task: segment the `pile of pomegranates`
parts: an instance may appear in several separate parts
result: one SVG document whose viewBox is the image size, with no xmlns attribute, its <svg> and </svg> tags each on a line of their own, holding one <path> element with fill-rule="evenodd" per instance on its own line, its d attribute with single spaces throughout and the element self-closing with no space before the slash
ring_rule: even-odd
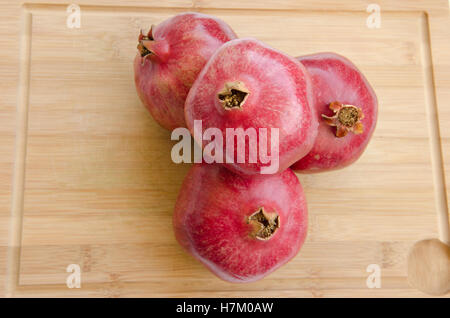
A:
<svg viewBox="0 0 450 318">
<path fill-rule="evenodd" d="M 176 238 L 183 247 L 221 279 L 232 282 L 251 282 L 262 278 L 287 262 L 297 254 L 305 239 L 307 231 L 307 206 L 302 187 L 294 172 L 305 173 L 324 172 L 348 166 L 360 157 L 372 136 L 377 120 L 377 98 L 370 84 L 354 64 L 344 57 L 334 53 L 320 53 L 293 58 L 255 39 L 239 39 L 226 23 L 214 17 L 197 13 L 182 13 L 150 28 L 146 35 L 141 31 L 138 38 L 138 53 L 134 62 L 135 82 L 138 95 L 155 120 L 163 127 L 170 130 L 180 127 L 187 127 L 200 147 L 216 159 L 194 164 L 184 181 L 175 206 L 173 224 Z M 267 158 L 276 159 L 276 167 L 267 173 Z M 260 149 L 258 158 L 251 150 Z M 228 135 L 225 141 L 218 137 Z M 212 142 L 206 145 L 204 137 Z M 236 133 L 228 138 L 229 131 Z"/>
</svg>

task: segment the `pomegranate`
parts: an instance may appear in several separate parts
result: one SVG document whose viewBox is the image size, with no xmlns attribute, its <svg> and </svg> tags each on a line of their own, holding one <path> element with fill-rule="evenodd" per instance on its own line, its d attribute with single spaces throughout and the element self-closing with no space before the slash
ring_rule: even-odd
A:
<svg viewBox="0 0 450 318">
<path fill-rule="evenodd" d="M 226 135 L 226 141 L 215 144 L 228 168 L 237 173 L 246 174 L 260 173 L 261 169 L 271 165 L 261 158 L 261 149 L 271 149 L 271 159 L 278 160 L 277 165 L 272 171 L 262 173 L 275 173 L 286 169 L 309 152 L 313 145 L 317 132 L 318 121 L 313 111 L 313 97 L 311 81 L 303 65 L 296 60 L 254 39 L 236 39 L 226 43 L 216 51 L 200 73 L 189 92 L 185 106 L 185 113 L 187 126 L 199 145 L 206 146 L 195 134 L 194 125 L 196 120 L 201 121 L 203 133 L 210 128 L 218 129 L 222 135 Z M 243 131 L 244 147 L 238 148 L 239 141 L 235 142 L 226 132 L 231 129 Z M 256 159 L 249 151 L 259 144 L 259 155 Z"/>
<path fill-rule="evenodd" d="M 197 164 L 192 167 L 184 181 L 175 206 L 173 221 L 176 238 L 183 247 L 221 279 L 232 282 L 250 282 L 260 279 L 286 263 L 297 254 L 305 239 L 307 231 L 307 207 L 302 188 L 295 174 L 289 169 L 278 174 L 266 175 L 241 175 L 235 174 L 217 164 Z"/>
<path fill-rule="evenodd" d="M 187 94 L 192 84 L 200 71 L 211 56 L 222 44 L 237 37 L 229 26 L 217 18 L 203 14 L 195 13 L 184 13 L 175 16 L 150 29 L 146 36 L 141 32 L 138 41 L 138 53 L 134 61 L 135 81 L 137 91 L 141 100 L 156 121 L 163 127 L 171 130 L 177 127 L 184 127 L 184 105 Z"/>
<path fill-rule="evenodd" d="M 365 149 L 375 129 L 377 118 L 377 98 L 371 86 L 362 73 L 358 70 L 354 64 L 347 59 L 335 53 L 318 53 L 297 58 L 305 67 L 312 78 L 315 95 L 315 108 L 319 123 L 318 134 L 312 149 L 307 155 L 294 164 L 291 168 L 298 172 L 312 173 L 342 168 L 349 165 L 358 159 Z"/>
</svg>

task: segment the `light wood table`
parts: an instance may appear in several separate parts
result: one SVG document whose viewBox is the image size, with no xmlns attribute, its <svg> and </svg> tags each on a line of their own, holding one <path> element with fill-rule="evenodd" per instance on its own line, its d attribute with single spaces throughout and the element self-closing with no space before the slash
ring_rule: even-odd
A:
<svg viewBox="0 0 450 318">
<path fill-rule="evenodd" d="M 373 297 L 427 296 L 408 285 L 406 260 L 409 248 L 417 241 L 431 237 L 448 241 L 448 209 L 450 170 L 450 31 L 448 0 L 410 1 L 377 0 L 381 13 L 381 28 L 368 28 L 366 21 L 371 14 L 366 11 L 370 1 L 303 1 L 185 0 L 77 1 L 81 9 L 81 28 L 67 28 L 68 4 L 59 0 L 30 0 L 24 4 L 20 1 L 1 1 L 0 38 L 0 296 L 67 296 L 126 297 L 130 296 L 203 297 L 211 296 L 288 297 L 356 296 Z M 379 96 L 379 122 L 373 138 L 366 152 L 356 164 L 344 170 L 314 175 L 299 175 L 309 202 L 309 231 L 307 241 L 298 256 L 285 266 L 261 281 L 249 284 L 231 284 L 219 280 L 179 247 L 172 232 L 171 217 L 178 190 L 190 165 L 175 165 L 170 159 L 170 133 L 158 127 L 139 102 L 134 88 L 132 62 L 136 52 L 138 31 L 183 11 L 196 11 L 216 15 L 228 22 L 241 37 L 255 37 L 294 56 L 323 51 L 334 51 L 350 58 L 365 74 Z M 69 289 L 66 284 L 68 264 L 79 264 L 81 269 L 81 288 Z M 370 263 L 381 269 L 381 288 L 368 288 L 366 283 Z"/>
</svg>

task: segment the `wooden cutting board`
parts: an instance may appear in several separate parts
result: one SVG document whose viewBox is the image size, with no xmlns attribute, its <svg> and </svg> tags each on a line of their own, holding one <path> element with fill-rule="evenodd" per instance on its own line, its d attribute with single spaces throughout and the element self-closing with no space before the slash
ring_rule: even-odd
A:
<svg viewBox="0 0 450 318">
<path fill-rule="evenodd" d="M 408 285 L 406 260 L 409 249 L 417 240 L 436 237 L 448 242 L 448 207 L 450 171 L 450 29 L 447 0 L 416 1 L 376 1 L 382 11 L 380 28 L 367 27 L 369 1 L 297 1 L 189 0 L 77 1 L 81 9 L 80 28 L 68 28 L 68 4 L 59 0 L 31 0 L 24 4 L 20 1 L 2 1 L 0 25 L 0 90 L 0 296 L 176 296 L 199 297 L 214 296 L 285 297 L 360 296 L 427 296 Z M 142 107 L 134 88 L 132 62 L 135 55 L 138 31 L 183 11 L 196 11 L 216 15 L 230 24 L 241 37 L 255 37 L 294 56 L 323 51 L 334 51 L 350 58 L 363 72 L 374 87 L 380 101 L 378 126 L 366 152 L 356 164 L 344 170 L 314 175 L 299 175 L 308 199 L 310 224 L 307 241 L 298 256 L 285 266 L 261 281 L 249 284 L 231 284 L 219 280 L 177 245 L 172 231 L 171 216 L 178 191 L 189 166 L 173 164 L 170 157 L 170 133 L 160 128 Z M 69 264 L 79 264 L 81 272 L 81 288 L 67 288 Z M 368 288 L 367 280 L 375 267 L 380 269 L 381 288 Z"/>
</svg>

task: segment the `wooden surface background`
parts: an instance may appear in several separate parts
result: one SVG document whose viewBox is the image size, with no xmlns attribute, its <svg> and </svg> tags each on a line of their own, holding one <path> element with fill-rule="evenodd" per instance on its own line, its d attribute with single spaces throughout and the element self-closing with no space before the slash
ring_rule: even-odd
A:
<svg viewBox="0 0 450 318">
<path fill-rule="evenodd" d="M 118 297 L 139 296 L 196 297 L 219 296 L 279 297 L 366 296 L 427 296 L 407 285 L 406 258 L 409 248 L 418 240 L 436 237 L 448 242 L 448 206 L 450 171 L 450 32 L 448 2 L 443 0 L 419 1 L 375 1 L 381 7 L 381 28 L 370 29 L 366 25 L 368 1 L 296 1 L 190 0 L 76 1 L 81 7 L 81 28 L 67 28 L 67 3 L 57 0 L 20 2 L 2 0 L 0 26 L 0 190 L 0 296 L 75 296 Z M 323 51 L 334 51 L 348 57 L 364 72 L 379 97 L 379 122 L 373 138 L 366 152 L 356 164 L 344 170 L 316 175 L 299 175 L 308 199 L 310 225 L 307 241 L 298 256 L 285 266 L 261 281 L 249 284 L 231 284 L 219 280 L 178 246 L 172 233 L 171 216 L 177 194 L 189 165 L 176 165 L 170 159 L 170 133 L 158 127 L 141 105 L 135 92 L 132 67 L 138 31 L 182 11 L 198 11 L 219 16 L 231 25 L 239 35 L 255 37 L 294 56 Z M 68 264 L 79 264 L 81 268 L 81 288 L 69 289 L 66 284 Z M 381 267 L 381 288 L 369 289 L 366 284 L 370 263 Z"/>
</svg>

